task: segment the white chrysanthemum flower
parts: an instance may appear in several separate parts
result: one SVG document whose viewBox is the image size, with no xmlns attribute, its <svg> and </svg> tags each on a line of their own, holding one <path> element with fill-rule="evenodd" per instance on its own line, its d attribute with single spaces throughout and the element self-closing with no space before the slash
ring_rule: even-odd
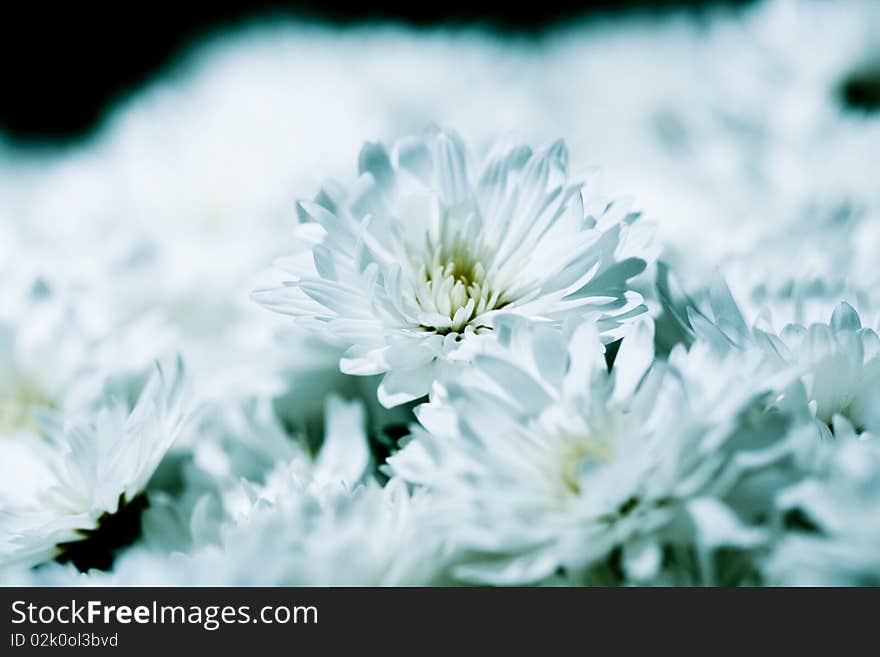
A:
<svg viewBox="0 0 880 657">
<path fill-rule="evenodd" d="M 326 401 L 324 437 L 319 449 L 313 456 L 306 436 L 300 436 L 300 440 L 295 442 L 283 433 L 275 435 L 274 441 L 278 442 L 286 438 L 290 449 L 287 458 L 276 462 L 275 467 L 267 473 L 265 485 L 258 492 L 259 499 L 277 504 L 291 496 L 296 489 L 307 489 L 318 495 L 327 488 L 333 491 L 343 489 L 350 490 L 370 477 L 372 460 L 367 437 L 365 411 L 362 403 L 345 401 L 332 393 Z"/>
<path fill-rule="evenodd" d="M 158 473 L 149 490 L 151 505 L 143 514 L 144 542 L 154 548 L 175 549 L 178 545 L 190 551 L 219 542 L 221 533 L 227 527 L 244 521 L 260 508 L 285 504 L 306 494 L 320 497 L 354 489 L 371 478 L 373 468 L 366 428 L 365 407 L 358 401 L 346 401 L 331 392 L 325 401 L 322 437 L 299 431 L 290 432 L 282 424 L 268 400 L 254 400 L 222 418 L 219 423 L 202 422 L 196 430 L 203 436 L 192 444 L 181 463 L 171 464 L 178 472 Z M 162 477 L 186 483 L 171 490 L 162 483 Z M 199 415 L 206 416 L 217 410 L 209 406 Z"/>
<path fill-rule="evenodd" d="M 781 493 L 778 503 L 784 512 L 800 514 L 800 527 L 788 530 L 766 564 L 767 578 L 771 583 L 787 585 L 880 586 L 880 524 L 874 520 L 880 504 L 880 443 L 876 438 L 868 441 L 843 438 L 842 444 L 832 445 L 826 443 L 821 446 L 829 463 L 817 476 L 808 478 Z"/>
<path fill-rule="evenodd" d="M 439 557 L 439 541 L 422 531 L 431 508 L 424 492 L 411 495 L 402 483 L 393 481 L 381 487 L 373 479 L 363 405 L 331 397 L 326 405 L 327 427 L 322 445 L 314 455 L 307 452 L 305 444 L 288 441 L 287 450 L 275 450 L 280 460 L 262 484 L 247 482 L 224 492 L 222 513 L 209 514 L 202 503 L 195 505 L 186 531 L 192 538 L 170 561 L 163 552 L 178 541 L 179 523 L 169 520 L 171 508 L 160 510 L 166 519 L 148 518 L 153 506 L 145 512 L 145 541 L 120 555 L 110 573 L 91 572 L 87 580 L 76 577 L 70 569 L 55 565 L 33 579 L 45 583 L 91 584 L 242 585 L 393 585 L 429 583 L 444 564 Z M 157 536 L 163 530 L 175 535 Z"/>
<path fill-rule="evenodd" d="M 27 331 L 28 322 L 13 323 L 0 321 L 0 435 L 5 436 L 36 432 L 35 410 L 50 410 L 57 405 L 66 392 L 66 386 L 74 381 L 74 373 L 83 366 L 83 358 L 86 351 L 85 340 L 80 340 L 70 332 L 47 331 L 48 323 L 34 325 L 39 331 Z"/>
<path fill-rule="evenodd" d="M 750 382 L 736 388 L 724 369 L 737 370 L 734 362 L 709 361 L 709 352 L 701 350 L 693 356 L 714 369 L 699 376 L 725 380 L 727 385 L 709 386 L 702 380 L 686 381 L 689 373 L 653 364 L 652 326 L 644 322 L 624 339 L 610 374 L 595 328 L 584 324 L 566 341 L 560 333 L 539 327 L 511 324 L 499 321 L 500 348 L 477 356 L 470 377 L 445 386 L 434 401 L 417 409 L 422 425 L 402 450 L 388 460 L 394 475 L 432 490 L 438 505 L 437 516 L 464 557 L 455 574 L 469 581 L 502 584 L 538 582 L 562 569 L 576 581 L 586 569 L 600 564 L 616 548 L 622 548 L 623 572 L 633 581 L 651 581 L 661 571 L 665 546 L 679 543 L 710 551 L 719 546 L 753 547 L 765 538 L 760 531 L 743 525 L 721 496 L 732 489 L 740 472 L 773 461 L 776 442 L 784 435 L 785 422 L 758 412 L 757 417 L 740 418 L 757 394 Z M 737 445 L 751 461 L 730 457 Z M 709 566 L 703 576 L 712 581 Z"/>
<path fill-rule="evenodd" d="M 227 495 L 224 501 L 229 519 L 218 528 L 220 551 L 209 547 L 193 555 L 194 566 L 207 581 L 241 585 L 373 585 L 426 583 L 435 573 L 439 562 L 427 556 L 435 546 L 419 528 L 419 521 L 427 511 L 423 494 L 411 496 L 401 482 L 391 482 L 382 489 L 372 478 L 372 460 L 367 439 L 363 405 L 330 396 L 326 408 L 326 426 L 323 444 L 313 457 L 298 446 L 299 454 L 270 472 L 263 487 L 246 484 L 239 489 L 244 496 Z M 259 558 L 261 565 L 258 573 L 246 565 Z"/>
<path fill-rule="evenodd" d="M 835 436 L 840 437 L 844 434 L 880 435 L 880 339 L 874 330 L 862 327 L 857 313 L 848 304 L 841 304 L 835 311 L 829 324 L 814 324 L 808 327 L 796 326 L 787 327 L 780 336 L 782 342 L 790 351 L 787 357 L 801 372 L 801 378 L 805 385 L 811 413 L 818 421 L 824 435 L 829 436 L 825 429 L 832 430 Z"/>
<path fill-rule="evenodd" d="M 390 435 L 398 435 L 412 420 L 411 410 L 405 405 L 386 410 L 376 400 L 377 378 L 348 376 L 340 373 L 338 366 L 339 350 L 327 350 L 328 344 L 311 339 L 286 344 L 302 347 L 301 366 L 290 373 L 281 394 L 273 397 L 249 397 L 246 390 L 239 390 L 237 397 L 224 402 L 202 401 L 199 417 L 177 444 L 177 451 L 184 453 L 182 467 L 197 469 L 202 474 L 190 473 L 196 479 L 207 477 L 221 489 L 237 485 L 243 479 L 262 485 L 275 469 L 292 462 L 302 465 L 311 462 L 317 447 L 324 444 L 320 458 L 326 460 L 332 453 L 339 464 L 361 467 L 361 448 L 366 449 L 368 433 L 376 438 L 378 444 L 390 444 Z M 354 443 L 340 447 L 329 447 L 349 435 Z M 349 484 L 357 483 L 358 478 L 344 477 Z M 169 473 L 172 480 L 179 478 Z"/>
<path fill-rule="evenodd" d="M 348 492 L 318 495 L 303 490 L 271 505 L 262 504 L 244 520 L 224 527 L 221 551 L 206 550 L 193 560 L 200 562 L 206 582 L 220 581 L 230 585 L 298 585 L 323 586 L 342 585 L 371 586 L 427 584 L 436 574 L 440 560 L 432 556 L 432 541 L 422 532 L 419 520 L 426 512 L 421 495 L 411 497 L 402 483 L 393 481 L 382 487 L 372 482 Z M 259 562 L 261 567 L 255 570 L 250 564 Z"/>
<path fill-rule="evenodd" d="M 244 520 L 223 525 L 219 545 L 207 545 L 189 552 L 168 553 L 138 545 L 120 554 L 111 572 L 91 571 L 83 575 L 70 567 L 55 563 L 32 571 L 0 572 L 0 583 L 7 585 L 68 586 L 120 585 L 125 586 L 407 586 L 434 584 L 444 564 L 435 543 L 425 536 L 423 520 L 430 511 L 425 494 L 410 495 L 402 483 L 393 481 L 383 487 L 370 483 L 350 491 L 319 497 L 302 492 L 279 505 L 263 504 Z"/>
<path fill-rule="evenodd" d="M 280 263 L 295 277 L 280 287 L 256 291 L 256 298 L 270 309 L 293 316 L 302 324 L 350 347 L 339 363 L 347 374 L 386 374 L 378 395 L 388 407 L 426 395 L 439 372 L 456 360 L 469 360 L 480 337 L 491 333 L 495 317 L 505 312 L 556 324 L 574 316 L 594 324 L 605 341 L 619 338 L 627 322 L 644 311 L 641 296 L 629 289 L 628 281 L 642 271 L 654 254 L 650 244 L 651 230 L 620 204 L 592 198 L 591 187 L 568 181 L 566 148 L 560 141 L 537 153 L 524 146 L 500 149 L 477 168 L 458 138 L 450 133 L 434 132 L 423 138 L 404 138 L 388 153 L 382 145 L 366 144 L 359 159 L 360 178 L 350 190 L 327 188 L 314 203 L 302 202 L 298 237 L 312 247 Z"/>
<path fill-rule="evenodd" d="M 715 281 L 710 296 L 710 307 L 706 315 L 690 307 L 689 318 L 697 337 L 711 342 L 720 348 L 744 351 L 756 349 L 764 353 L 779 375 L 779 385 L 784 386 L 792 379 L 801 381 L 808 410 L 823 437 L 880 434 L 880 338 L 874 330 L 862 326 L 858 313 L 847 303 L 841 302 L 834 311 L 829 323 L 817 323 L 806 326 L 790 324 L 777 334 L 770 326 L 750 327 L 723 281 Z"/>
<path fill-rule="evenodd" d="M 101 399 L 107 385 L 123 384 L 126 378 L 137 379 L 149 370 L 150 364 L 167 351 L 169 334 L 151 317 L 116 328 L 112 335 L 98 336 L 83 326 L 79 315 L 67 301 L 53 296 L 38 279 L 29 294 L 22 294 L 20 301 L 0 312 L 0 439 L 40 435 L 36 414 L 50 411 L 60 413 L 79 412 Z M 4 286 L 3 292 L 20 292 Z"/>
<path fill-rule="evenodd" d="M 174 370 L 167 373 L 160 368 L 148 381 L 132 409 L 124 399 L 109 398 L 95 410 L 78 418 L 43 415 L 44 438 L 6 443 L 2 462 L 0 528 L 0 567 L 39 563 L 59 554 L 59 545 L 79 541 L 96 529 L 104 516 L 114 514 L 140 494 L 165 453 L 178 435 L 185 415 L 182 364 L 178 361 Z"/>
</svg>

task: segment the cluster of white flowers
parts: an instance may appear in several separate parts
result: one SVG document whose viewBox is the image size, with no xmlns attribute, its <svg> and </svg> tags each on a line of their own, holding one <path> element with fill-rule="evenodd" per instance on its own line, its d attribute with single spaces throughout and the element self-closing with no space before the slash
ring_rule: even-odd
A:
<svg viewBox="0 0 880 657">
<path fill-rule="evenodd" d="M 33 152 L 0 144 L 0 584 L 122 584 L 207 585 L 880 585 L 880 276 L 875 257 L 880 240 L 880 99 L 880 7 L 872 1 L 770 0 L 739 12 L 588 23 L 550 32 L 537 44 L 474 32 L 418 32 L 376 27 L 339 30 L 292 25 L 258 26 L 213 40 L 115 111 L 92 137 L 69 150 Z"/>
</svg>

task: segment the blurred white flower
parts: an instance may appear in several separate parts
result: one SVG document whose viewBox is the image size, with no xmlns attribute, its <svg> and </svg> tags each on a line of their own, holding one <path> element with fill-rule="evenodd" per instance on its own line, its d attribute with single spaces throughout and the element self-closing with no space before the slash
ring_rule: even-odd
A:
<svg viewBox="0 0 880 657">
<path fill-rule="evenodd" d="M 243 480 L 221 493 L 223 511 L 211 510 L 207 494 L 194 505 L 161 499 L 151 492 L 149 508 L 144 511 L 144 541 L 118 555 L 111 572 L 92 571 L 80 575 L 71 567 L 54 563 L 27 574 L 19 570 L 0 572 L 4 584 L 51 585 L 200 585 L 318 585 L 407 585 L 431 583 L 441 570 L 439 539 L 424 532 L 424 520 L 431 512 L 425 493 L 410 494 L 401 482 L 391 482 L 382 487 L 372 480 L 371 457 L 365 431 L 365 421 L 363 405 L 330 396 L 326 408 L 326 430 L 322 445 L 313 456 L 306 442 L 285 435 L 265 436 L 255 433 L 249 448 L 276 461 L 259 464 L 257 471 L 266 472 L 265 483 Z"/>
<path fill-rule="evenodd" d="M 691 307 L 689 317 L 697 336 L 723 349 L 745 351 L 757 349 L 765 355 L 770 367 L 776 370 L 777 393 L 784 397 L 789 381 L 800 381 L 803 387 L 803 400 L 823 438 L 842 437 L 856 434 L 877 435 L 880 430 L 880 338 L 873 329 L 863 327 L 858 314 L 849 304 L 842 302 L 835 308 L 829 323 L 817 323 L 806 326 L 790 324 L 777 334 L 766 321 L 754 326 L 748 324 L 723 281 L 717 280 L 713 286 L 708 317 Z M 799 395 L 795 390 L 794 400 L 790 395 L 784 402 L 797 404 Z"/>
<path fill-rule="evenodd" d="M 9 317 L 0 319 L 0 436 L 6 437 L 22 433 L 37 433 L 35 412 L 64 405 L 64 398 L 73 393 L 70 389 L 77 384 L 77 375 L 81 376 L 92 367 L 90 341 L 57 305 L 25 309 L 16 319 Z"/>
<path fill-rule="evenodd" d="M 18 585 L 65 586 L 123 585 L 220 586 L 397 586 L 428 585 L 436 582 L 443 563 L 435 542 L 423 530 L 422 519 L 428 511 L 423 494 L 411 496 L 400 482 L 392 482 L 383 487 L 371 483 L 353 490 L 321 498 L 302 492 L 278 505 L 263 504 L 244 520 L 224 526 L 220 545 L 203 546 L 189 553 L 167 553 L 143 547 L 135 547 L 121 554 L 111 572 L 92 571 L 80 575 L 71 567 L 55 564 L 30 572 L 0 573 L 2 584 Z"/>
<path fill-rule="evenodd" d="M 146 375 L 153 361 L 169 354 L 171 336 L 166 327 L 152 317 L 145 317 L 116 328 L 111 335 L 98 335 L 84 326 L 75 303 L 53 294 L 38 278 L 23 290 L 16 286 L 4 287 L 3 292 L 19 298 L 0 312 L 0 438 L 39 434 L 36 414 L 42 412 L 79 413 L 100 400 L 109 387 L 116 387 L 118 394 L 126 394 L 125 385 L 127 378 L 136 381 Z"/>
<path fill-rule="evenodd" d="M 206 551 L 193 559 L 201 566 L 205 582 L 220 581 L 231 585 L 368 586 L 428 584 L 435 575 L 440 563 L 430 537 L 421 531 L 419 520 L 426 511 L 420 495 L 413 498 L 401 483 L 392 481 L 383 488 L 372 482 L 351 491 L 320 495 L 300 490 L 297 495 L 288 496 L 272 505 L 262 505 L 245 519 L 224 529 L 221 552 Z M 259 560 L 260 568 L 256 570 L 246 564 Z"/>
<path fill-rule="evenodd" d="M 265 483 L 258 491 L 259 499 L 276 504 L 283 504 L 285 499 L 298 496 L 295 491 L 307 489 L 319 496 L 324 491 L 351 490 L 370 477 L 372 461 L 366 431 L 366 419 L 363 405 L 357 401 L 348 402 L 331 393 L 325 404 L 325 423 L 324 435 L 320 447 L 313 456 L 307 437 L 301 435 L 296 442 L 284 434 L 276 422 L 276 443 L 288 445 L 284 458 L 277 458 L 267 474 Z M 258 433 L 254 438 L 261 439 Z"/>
<path fill-rule="evenodd" d="M 784 512 L 799 512 L 805 520 L 784 535 L 766 564 L 768 580 L 776 585 L 837 586 L 880 586 L 880 523 L 875 521 L 877 510 L 880 505 L 880 443 L 876 438 L 861 441 L 845 436 L 839 444 L 822 446 L 829 462 L 822 472 L 780 492 L 779 505 Z"/>
<path fill-rule="evenodd" d="M 88 581 L 77 581 L 68 570 L 55 566 L 46 577 L 51 581 L 73 583 L 143 584 L 158 581 L 179 585 L 360 586 L 427 584 L 437 575 L 442 564 L 438 541 L 423 531 L 423 521 L 431 511 L 424 493 L 410 494 L 403 482 L 393 481 L 382 487 L 372 477 L 371 458 L 365 430 L 363 405 L 331 396 L 326 404 L 326 434 L 318 453 L 311 455 L 305 442 L 294 442 L 284 435 L 275 454 L 279 460 L 266 477 L 265 484 L 243 481 L 223 494 L 223 513 L 208 517 L 197 507 L 189 524 L 193 543 L 174 557 L 175 567 L 169 569 L 161 549 L 133 549 L 121 554 L 111 574 L 92 573 Z M 172 544 L 172 536 L 163 545 Z"/>
<path fill-rule="evenodd" d="M 366 144 L 359 157 L 360 178 L 350 190 L 329 187 L 312 203 L 300 203 L 302 222 L 296 227 L 299 238 L 311 247 L 281 263 L 295 277 L 280 287 L 256 291 L 256 298 L 272 310 L 294 316 L 301 324 L 349 346 L 339 365 L 347 374 L 386 374 L 378 393 L 383 404 L 393 406 L 428 394 L 431 383 L 454 362 L 471 358 L 479 338 L 491 334 L 496 315 L 509 313 L 556 324 L 574 317 L 593 323 L 606 342 L 620 337 L 627 322 L 645 310 L 640 295 L 629 289 L 629 280 L 641 272 L 653 255 L 649 229 L 619 204 L 591 198 L 591 188 L 567 180 L 567 151 L 561 141 L 537 153 L 524 146 L 500 148 L 476 169 L 457 136 L 437 131 L 424 137 L 399 140 L 390 154 L 379 144 Z"/>
<path fill-rule="evenodd" d="M 44 415 L 45 438 L 8 445 L 3 462 L 0 519 L 0 567 L 35 564 L 58 556 L 60 545 L 81 540 L 98 527 L 105 514 L 112 515 L 137 498 L 179 432 L 186 415 L 182 364 L 178 361 L 173 370 L 166 372 L 160 368 L 148 381 L 133 408 L 123 399 L 109 397 L 92 412 L 79 417 Z"/>
</svg>

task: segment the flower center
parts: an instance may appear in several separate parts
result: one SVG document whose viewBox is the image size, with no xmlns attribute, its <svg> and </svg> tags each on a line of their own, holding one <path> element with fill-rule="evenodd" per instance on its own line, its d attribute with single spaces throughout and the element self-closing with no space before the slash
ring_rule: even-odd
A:
<svg viewBox="0 0 880 657">
<path fill-rule="evenodd" d="M 33 410 L 40 408 L 53 408 L 53 401 L 35 385 L 27 379 L 15 381 L 10 391 L 0 394 L 0 434 L 9 434 L 19 431 L 38 432 L 38 427 L 33 416 Z"/>
<path fill-rule="evenodd" d="M 491 252 L 481 242 L 478 235 L 471 235 L 467 227 L 449 237 L 443 230 L 437 239 L 427 234 L 423 253 L 417 265 L 415 294 L 417 304 L 422 311 L 419 320 L 422 327 L 442 335 L 461 332 L 468 325 L 485 313 L 501 308 L 509 303 L 500 289 L 494 286 L 488 271 L 491 261 Z"/>
<path fill-rule="evenodd" d="M 560 463 L 562 481 L 567 491 L 577 495 L 581 494 L 581 474 L 584 467 L 588 464 L 603 464 L 611 460 L 613 456 L 613 450 L 611 444 L 607 441 L 588 438 L 571 442 L 561 454 Z"/>
</svg>

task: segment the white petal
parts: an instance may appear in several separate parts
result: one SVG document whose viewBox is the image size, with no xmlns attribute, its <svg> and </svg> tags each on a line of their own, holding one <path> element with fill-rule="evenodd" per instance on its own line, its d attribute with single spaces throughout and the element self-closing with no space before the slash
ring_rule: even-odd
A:
<svg viewBox="0 0 880 657">
<path fill-rule="evenodd" d="M 654 328 L 653 321 L 649 319 L 642 319 L 632 326 L 622 341 L 613 366 L 614 382 L 614 397 L 618 402 L 630 398 L 654 359 Z"/>
<path fill-rule="evenodd" d="M 348 402 L 332 393 L 327 399 L 325 405 L 325 438 L 317 459 L 314 477 L 321 485 L 344 486 L 351 488 L 362 480 L 370 461 L 370 454 L 367 442 L 364 407 L 357 401 Z"/>
</svg>

